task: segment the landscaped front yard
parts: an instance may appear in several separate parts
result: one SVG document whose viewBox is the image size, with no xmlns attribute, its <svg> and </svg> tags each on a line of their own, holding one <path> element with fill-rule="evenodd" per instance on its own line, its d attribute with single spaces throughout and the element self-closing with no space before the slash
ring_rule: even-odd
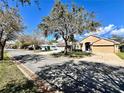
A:
<svg viewBox="0 0 124 93">
<path fill-rule="evenodd" d="M 15 64 L 11 62 L 7 57 L 5 61 L 4 59 L 4 61 L 0 63 L 0 93 L 36 93 L 36 88 L 33 83 L 33 82 L 30 81 L 25 78 L 25 77 L 16 66 Z"/>
<path fill-rule="evenodd" d="M 121 59 L 124 59 L 124 52 L 120 52 L 116 54 L 118 55 Z"/>
</svg>

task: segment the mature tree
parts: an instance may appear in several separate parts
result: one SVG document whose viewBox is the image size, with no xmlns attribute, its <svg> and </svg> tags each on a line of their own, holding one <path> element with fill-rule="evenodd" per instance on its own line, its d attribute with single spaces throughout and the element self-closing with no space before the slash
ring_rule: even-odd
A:
<svg viewBox="0 0 124 93">
<path fill-rule="evenodd" d="M 74 36 L 73 33 L 71 36 L 70 34 L 69 42 L 73 45 L 71 47 L 71 51 L 75 50 L 75 45 L 77 41 Z"/>
<path fill-rule="evenodd" d="M 7 41 L 15 39 L 17 34 L 22 31 L 23 27 L 22 24 L 22 20 L 17 9 L 11 8 L 5 8 L 7 7 L 3 8 L 4 7 L 0 8 L 0 60 L 3 60 L 4 54 L 4 48 L 6 44 L 6 40 Z"/>
<path fill-rule="evenodd" d="M 60 2 L 56 2 L 52 10 L 52 11 L 49 16 L 45 17 L 40 24 L 39 27 L 42 31 L 44 31 L 45 36 L 47 36 L 49 34 L 54 34 L 55 38 L 58 39 L 60 37 L 62 37 L 65 43 L 65 54 L 67 54 L 68 46 L 69 39 L 75 34 L 80 34 L 84 31 L 86 30 L 89 31 L 94 31 L 97 29 L 95 28 L 99 26 L 99 23 L 94 21 L 94 17 L 93 13 L 88 13 L 84 8 L 75 6 L 76 5 L 72 5 L 71 9 L 65 5 L 63 4 L 59 1 Z"/>
<path fill-rule="evenodd" d="M 110 38 L 121 43 L 124 42 L 124 37 L 116 35 L 112 35 L 112 38 Z"/>
</svg>

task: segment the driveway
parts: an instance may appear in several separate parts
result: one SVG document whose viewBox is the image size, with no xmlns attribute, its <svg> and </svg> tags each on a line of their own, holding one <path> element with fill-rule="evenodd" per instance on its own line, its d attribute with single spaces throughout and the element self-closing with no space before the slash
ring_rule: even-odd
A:
<svg viewBox="0 0 124 93">
<path fill-rule="evenodd" d="M 115 66 L 123 66 L 124 68 L 124 60 L 120 59 L 116 54 L 112 53 L 98 53 L 94 54 L 94 55 L 90 57 L 86 57 L 79 60 L 91 62 L 95 62 L 102 63 Z"/>
</svg>

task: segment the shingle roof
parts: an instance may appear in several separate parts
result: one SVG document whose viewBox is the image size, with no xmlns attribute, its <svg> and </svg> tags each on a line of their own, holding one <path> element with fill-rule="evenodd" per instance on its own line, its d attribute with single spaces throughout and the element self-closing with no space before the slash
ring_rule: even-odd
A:
<svg viewBox="0 0 124 93">
<path fill-rule="evenodd" d="M 121 43 L 114 40 L 102 38 L 94 35 L 90 35 L 90 36 L 86 37 L 87 38 L 91 36 L 92 36 L 98 38 L 99 38 L 99 40 L 95 42 L 93 43 L 95 43 L 102 39 L 105 40 L 106 40 L 115 44 L 119 44 Z M 84 39 L 85 39 L 85 38 L 84 37 Z"/>
</svg>

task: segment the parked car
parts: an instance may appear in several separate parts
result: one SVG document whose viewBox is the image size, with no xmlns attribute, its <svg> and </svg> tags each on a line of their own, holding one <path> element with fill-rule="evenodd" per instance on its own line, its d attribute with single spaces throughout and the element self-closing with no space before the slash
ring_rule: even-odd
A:
<svg viewBox="0 0 124 93">
<path fill-rule="evenodd" d="M 50 46 L 50 49 L 53 50 L 57 50 L 58 49 L 57 46 Z"/>
</svg>

